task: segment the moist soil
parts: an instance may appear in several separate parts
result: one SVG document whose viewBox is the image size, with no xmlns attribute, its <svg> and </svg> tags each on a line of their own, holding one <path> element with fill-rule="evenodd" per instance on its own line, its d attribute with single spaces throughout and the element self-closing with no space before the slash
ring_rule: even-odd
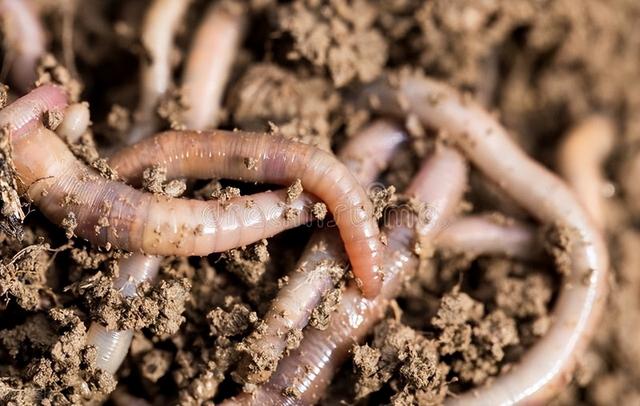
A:
<svg viewBox="0 0 640 406">
<path fill-rule="evenodd" d="M 606 235 L 612 259 L 611 295 L 597 334 L 570 383 L 552 404 L 640 404 L 640 249 L 640 186 L 634 173 L 640 170 L 640 33 L 640 3 L 634 0 L 364 0 L 296 1 L 252 0 L 246 3 L 248 30 L 226 91 L 221 128 L 267 131 L 334 151 L 375 116 L 349 107 L 349 95 L 362 84 L 401 69 L 419 70 L 470 92 L 498 116 L 521 146 L 550 169 L 555 169 L 555 151 L 564 132 L 593 111 L 613 116 L 617 127 L 616 146 L 605 167 L 612 196 L 607 203 Z M 154 404 L 211 404 L 239 391 L 241 385 L 235 381 L 244 338 L 259 333 L 269 304 L 295 264 L 313 228 L 303 227 L 251 245 L 203 258 L 165 258 L 157 283 L 141 285 L 135 298 L 126 299 L 110 286 L 123 251 L 94 248 L 74 236 L 75 218 L 66 218 L 63 229 L 52 225 L 17 194 L 10 148 L 4 131 L 0 136 L 0 404 L 129 404 L 133 396 Z M 546 255 L 532 262 L 438 251 L 421 262 L 420 269 L 362 345 L 357 344 L 321 403 L 328 404 L 440 404 L 448 395 L 484 384 L 511 367 L 551 326 L 550 312 L 567 266 L 566 231 L 544 224 L 539 229 Z M 118 147 L 131 122 L 138 92 L 138 61 L 143 53 L 138 30 L 148 2 L 36 0 L 42 7 L 52 55 L 41 62 L 39 82 L 63 83 L 76 98 L 90 103 L 93 126 L 72 148 L 78 157 L 110 177 L 116 177 L 98 151 Z M 381 217 L 387 204 L 398 199 L 424 155 L 433 148 L 432 135 L 409 116 L 406 121 L 412 144 L 398 156 L 381 179 L 387 188 L 371 192 Z M 256 186 L 221 181 L 201 182 L 167 179 L 165 167 L 151 167 L 145 172 L 144 187 L 154 193 L 223 201 L 261 189 Z M 137 329 L 129 355 L 114 378 L 95 367 L 95 349 L 85 345 L 87 327 L 94 320 L 113 328 Z M 474 172 L 461 212 L 497 211 L 508 218 L 531 219 Z M 175 45 L 176 81 L 195 29 L 208 4 L 197 0 L 192 3 Z M 311 328 L 324 328 L 341 298 L 344 280 L 326 295 L 314 313 Z M 174 118 L 185 105 L 178 91 L 170 93 L 157 111 L 165 128 L 181 128 Z M 297 347 L 303 332 L 293 331 L 287 337 L 287 348 Z M 290 201 L 303 192 L 299 181 L 287 189 Z M 324 219 L 326 206 L 317 203 L 313 214 Z M 0 104 L 13 96 L 2 86 Z M 63 34 L 70 18 L 74 22 L 71 36 Z"/>
</svg>

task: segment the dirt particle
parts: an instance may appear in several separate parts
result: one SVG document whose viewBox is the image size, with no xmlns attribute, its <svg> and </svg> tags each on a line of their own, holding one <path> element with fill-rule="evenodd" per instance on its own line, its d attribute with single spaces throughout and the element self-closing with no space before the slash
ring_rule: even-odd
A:
<svg viewBox="0 0 640 406">
<path fill-rule="evenodd" d="M 337 309 L 342 297 L 342 290 L 338 288 L 330 291 L 324 295 L 320 303 L 314 308 L 310 317 L 309 324 L 314 327 L 320 330 L 324 330 L 328 327 L 331 315 Z"/>
<path fill-rule="evenodd" d="M 145 189 L 155 194 L 171 197 L 179 197 L 186 191 L 186 184 L 184 180 L 175 180 L 167 181 L 167 168 L 160 165 L 155 165 L 146 169 L 143 172 L 142 184 Z"/>
<path fill-rule="evenodd" d="M 312 209 L 312 214 L 314 218 L 320 221 L 324 220 L 328 212 L 328 210 L 326 204 L 322 202 L 318 202 L 313 204 Z"/>
<path fill-rule="evenodd" d="M 143 377 L 151 382 L 155 383 L 166 374 L 169 369 L 173 357 L 171 353 L 162 350 L 154 349 L 144 355 L 139 366 Z"/>
<path fill-rule="evenodd" d="M 252 170 L 257 171 L 258 169 L 257 164 L 258 162 L 256 158 L 249 157 L 243 159 L 243 162 L 245 166 L 248 170 Z"/>
<path fill-rule="evenodd" d="M 293 184 L 290 185 L 287 189 L 287 196 L 286 200 L 287 204 L 291 204 L 294 201 L 302 194 L 303 190 L 302 184 L 300 179 L 296 179 Z"/>
<path fill-rule="evenodd" d="M 269 253 L 267 248 L 268 244 L 267 240 L 263 240 L 245 247 L 230 250 L 222 254 L 221 258 L 225 263 L 227 270 L 239 277 L 246 283 L 252 286 L 256 285 L 260 280 L 265 271 L 270 258 Z"/>
<path fill-rule="evenodd" d="M 253 311 L 245 304 L 235 303 L 229 307 L 227 304 L 228 311 L 218 306 L 206 315 L 209 322 L 212 335 L 222 336 L 226 337 L 239 335 L 245 332 L 256 323 L 258 319 L 257 314 Z"/>
</svg>

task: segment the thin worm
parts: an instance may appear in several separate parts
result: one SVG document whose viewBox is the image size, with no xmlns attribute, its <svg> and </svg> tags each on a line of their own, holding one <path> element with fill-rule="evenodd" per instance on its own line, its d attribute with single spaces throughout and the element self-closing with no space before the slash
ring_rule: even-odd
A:
<svg viewBox="0 0 640 406">
<path fill-rule="evenodd" d="M 32 1 L 28 0 L 0 0 L 0 13 L 3 22 L 6 52 L 7 57 L 5 63 L 9 63 L 11 82 L 19 89 L 25 91 L 32 87 L 37 77 L 36 69 L 39 59 L 44 55 L 46 47 L 46 38 L 42 24 Z"/>
<path fill-rule="evenodd" d="M 279 184 L 290 184 L 299 178 L 306 191 L 315 195 L 326 203 L 336 222 L 355 275 L 362 285 L 363 293 L 370 298 L 379 292 L 380 282 L 377 267 L 383 248 L 379 240 L 379 232 L 377 223 L 373 216 L 372 204 L 363 188 L 347 167 L 331 154 L 314 147 L 271 135 L 241 132 L 212 131 L 208 132 L 166 132 L 125 149 L 111 163 L 119 173 L 140 174 L 145 168 L 158 164 L 166 168 L 168 176 L 173 177 L 179 174 L 183 176 L 203 178 L 220 178 L 231 177 L 239 180 L 253 182 L 257 181 Z M 211 243 L 201 236 L 196 242 L 207 242 L 210 248 Z M 130 180 L 135 184 L 140 181 L 140 176 Z"/>
<path fill-rule="evenodd" d="M 567 134 L 560 146 L 558 158 L 558 168 L 560 173 L 571 186 L 597 225 L 602 229 L 605 224 L 605 201 L 604 190 L 607 183 L 602 170 L 602 165 L 613 149 L 615 138 L 615 128 L 611 120 L 606 117 L 598 115 L 593 115 L 584 120 Z"/>
<path fill-rule="evenodd" d="M 483 108 L 445 84 L 427 78 L 407 75 L 399 78 L 393 85 L 378 83 L 368 89 L 368 98 L 380 109 L 393 114 L 404 114 L 408 111 L 416 115 L 424 125 L 444 130 L 478 168 L 489 178 L 501 186 L 505 192 L 543 223 L 555 225 L 571 232 L 572 238 L 570 249 L 571 273 L 566 276 L 554 309 L 553 324 L 547 334 L 532 347 L 512 369 L 497 377 L 490 384 L 449 400 L 447 404 L 489 404 L 542 403 L 560 390 L 570 380 L 577 361 L 589 343 L 606 302 L 609 261 L 603 236 L 565 183 L 545 168 L 527 156 L 512 140 L 505 129 Z"/>
<path fill-rule="evenodd" d="M 489 217 L 481 215 L 471 215 L 455 220 L 440 233 L 435 241 L 436 248 L 477 255 L 502 255 L 523 260 L 533 260 L 540 257 L 543 252 L 542 245 L 538 242 L 535 229 L 529 225 L 510 219 L 500 223 Z"/>
<path fill-rule="evenodd" d="M 322 396 L 336 371 L 347 357 L 353 344 L 361 342 L 375 324 L 383 317 L 388 304 L 400 291 L 404 283 L 417 268 L 418 260 L 412 249 L 415 243 L 416 231 L 421 242 L 427 245 L 446 224 L 447 219 L 455 212 L 466 187 L 466 164 L 461 155 L 451 148 L 443 147 L 437 149 L 433 156 L 427 159 L 406 192 L 419 200 L 428 204 L 428 213 L 420 213 L 410 218 L 402 214 L 384 230 L 388 237 L 389 253 L 384 259 L 383 270 L 384 276 L 381 294 L 372 300 L 361 297 L 353 284 L 347 288 L 326 330 L 307 328 L 301 345 L 288 356 L 281 360 L 276 371 L 267 383 L 259 387 L 251 394 L 245 393 L 228 400 L 223 404 L 284 405 L 313 404 Z M 290 396 L 285 393 L 298 393 L 299 397 Z"/>
<path fill-rule="evenodd" d="M 265 192 L 235 199 L 227 203 L 167 198 L 139 191 L 118 181 L 107 180 L 77 160 L 58 136 L 40 125 L 39 119 L 46 110 L 61 110 L 67 105 L 63 90 L 54 86 L 42 86 L 0 111 L 0 126 L 9 125 L 17 174 L 28 195 L 51 221 L 58 224 L 73 214 L 77 222 L 76 234 L 98 245 L 110 244 L 122 249 L 156 255 L 204 255 L 251 243 L 304 223 L 313 218 L 309 207 L 312 202 L 307 196 L 301 196 L 286 206 L 286 192 Z M 286 160 L 291 158 L 283 154 L 280 158 Z"/>
<path fill-rule="evenodd" d="M 99 323 L 93 322 L 88 330 L 87 343 L 96 347 L 97 353 L 96 366 L 104 371 L 115 374 L 127 354 L 133 335 L 133 330 L 109 330 Z M 161 258 L 160 257 L 135 254 L 119 262 L 119 276 L 113 280 L 113 287 L 118 290 L 126 297 L 131 297 L 136 295 L 137 286 L 144 281 L 153 279 L 157 274 Z"/>
<path fill-rule="evenodd" d="M 140 78 L 141 84 L 139 105 L 136 112 L 134 125 L 128 136 L 127 142 L 132 144 L 154 133 L 158 125 L 155 110 L 161 98 L 167 91 L 171 83 L 172 65 L 171 61 L 175 36 L 191 0 L 154 0 L 145 15 L 143 22 L 141 40 L 143 48 L 143 54 L 141 58 Z"/>
<path fill-rule="evenodd" d="M 91 123 L 90 118 L 90 113 L 88 103 L 83 102 L 81 103 L 75 103 L 68 106 L 64 112 L 64 117 L 62 121 L 55 131 L 59 135 L 71 143 L 75 143 L 87 130 Z"/>
<path fill-rule="evenodd" d="M 289 274 L 288 283 L 279 291 L 264 319 L 265 325 L 256 336 L 251 335 L 243 342 L 251 351 L 243 357 L 237 372 L 245 383 L 264 383 L 272 374 L 276 365 L 287 347 L 286 334 L 293 329 L 303 329 L 307 324 L 313 310 L 328 291 L 335 286 L 335 279 L 342 276 L 334 274 L 336 266 L 345 262 L 344 254 L 339 236 L 333 229 L 322 229 L 313 234 L 297 264 L 296 271 Z M 379 120 L 356 135 L 342 149 L 339 156 L 363 186 L 375 180 L 379 173 L 387 167 L 395 151 L 406 139 L 406 134 L 394 124 L 386 121 Z M 273 361 L 267 368 L 263 367 L 265 358 Z M 263 361 L 257 363 L 253 362 L 255 356 Z"/>
<path fill-rule="evenodd" d="M 193 44 L 187 60 L 183 77 L 182 91 L 189 105 L 183 116 L 183 120 L 189 129 L 200 130 L 216 127 L 218 120 L 224 89 L 231 71 L 242 36 L 245 20 L 244 11 L 241 7 L 221 6 L 217 4 L 211 7 L 196 33 Z"/>
</svg>

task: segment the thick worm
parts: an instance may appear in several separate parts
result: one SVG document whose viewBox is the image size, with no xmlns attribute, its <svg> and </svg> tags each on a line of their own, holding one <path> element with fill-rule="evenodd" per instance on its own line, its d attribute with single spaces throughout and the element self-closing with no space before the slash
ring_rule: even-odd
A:
<svg viewBox="0 0 640 406">
<path fill-rule="evenodd" d="M 310 220 L 310 198 L 303 194 L 285 206 L 285 191 L 260 193 L 236 199 L 231 203 L 173 199 L 141 192 L 121 183 L 102 178 L 77 160 L 57 136 L 37 123 L 40 114 L 48 109 L 62 109 L 65 105 L 64 95 L 58 87 L 46 86 L 28 94 L 0 112 L 0 123 L 14 129 L 12 140 L 17 172 L 30 197 L 50 220 L 59 224 L 71 215 L 77 222 L 76 234 L 98 245 L 110 244 L 129 251 L 139 251 L 153 255 L 203 255 L 249 244 Z M 372 205 L 366 193 L 346 167 L 332 155 L 313 147 L 266 134 L 218 131 L 214 132 L 168 132 L 133 146 L 119 156 L 132 158 L 128 163 L 125 158 L 122 166 L 129 168 L 129 173 L 140 173 L 145 168 L 157 163 L 167 167 L 169 173 L 183 173 L 190 177 L 228 177 L 240 180 L 288 184 L 299 178 L 307 190 L 325 201 L 336 221 L 356 276 L 361 281 L 363 292 L 368 296 L 376 296 L 380 283 L 376 265 L 383 250 L 380 242 L 378 226 L 372 215 Z M 157 162 L 156 156 L 169 156 L 165 162 Z M 34 129 L 26 137 L 24 128 Z"/>
<path fill-rule="evenodd" d="M 404 75 L 391 85 L 379 83 L 368 89 L 370 102 L 382 110 L 396 114 L 413 113 L 426 125 L 445 131 L 450 139 L 455 142 L 485 175 L 503 188 L 505 192 L 543 223 L 552 224 L 570 232 L 572 237 L 569 253 L 571 260 L 571 273 L 566 276 L 554 309 L 553 324 L 548 332 L 525 354 L 517 365 L 487 385 L 449 400 L 449 404 L 487 404 L 542 403 L 560 390 L 570 380 L 576 363 L 588 344 L 604 307 L 606 299 L 609 262 L 607 250 L 600 232 L 566 184 L 545 168 L 527 156 L 512 140 L 505 129 L 483 108 L 445 84 L 424 77 Z"/>
<path fill-rule="evenodd" d="M 104 371 L 115 374 L 127 354 L 133 335 L 133 330 L 110 330 L 94 321 L 88 330 L 87 343 L 96 347 L 97 353 L 96 366 Z M 161 258 L 160 257 L 135 254 L 128 258 L 118 262 L 120 271 L 118 277 L 113 280 L 113 288 L 120 290 L 121 294 L 126 297 L 131 297 L 135 295 L 138 284 L 144 281 L 153 279 L 157 274 Z"/>
<path fill-rule="evenodd" d="M 435 245 L 440 249 L 447 249 L 456 252 L 467 253 L 475 255 L 502 255 L 523 260 L 532 260 L 540 257 L 543 252 L 542 246 L 538 241 L 535 229 L 528 225 L 510 219 L 499 222 L 487 216 L 477 215 L 472 215 L 455 220 L 436 237 Z"/>
<path fill-rule="evenodd" d="M 161 98 L 167 91 L 171 83 L 173 46 L 177 31 L 191 0 L 154 0 L 147 11 L 143 20 L 141 40 L 143 48 L 143 54 L 141 58 L 140 78 L 141 84 L 139 104 L 135 116 L 135 122 L 126 142 L 132 144 L 152 134 L 156 131 L 158 124 L 155 111 Z"/>
<path fill-rule="evenodd" d="M 118 248 L 155 255 L 204 255 L 251 243 L 305 223 L 312 218 L 310 207 L 312 201 L 306 196 L 302 196 L 285 205 L 286 191 L 266 192 L 239 198 L 229 202 L 206 202 L 194 200 L 172 199 L 139 191 L 118 181 L 107 180 L 77 160 L 58 136 L 41 126 L 39 120 L 43 112 L 50 110 L 61 110 L 67 105 L 63 90 L 54 86 L 42 86 L 0 111 L 0 125 L 9 127 L 17 173 L 29 196 L 49 219 L 58 224 L 72 216 L 78 226 L 74 229 L 76 234 L 98 245 L 111 244 Z M 292 158 L 285 155 L 279 158 L 286 160 Z"/>
<path fill-rule="evenodd" d="M 613 149 L 615 138 L 615 128 L 611 120 L 606 117 L 598 115 L 593 115 L 584 120 L 567 134 L 560 146 L 558 158 L 558 170 L 571 186 L 597 225 L 601 228 L 605 226 L 605 187 L 607 183 L 603 173 L 602 165 Z"/>
<path fill-rule="evenodd" d="M 435 154 L 427 160 L 409 187 L 406 193 L 427 204 L 426 210 L 419 210 L 418 216 L 407 216 L 403 213 L 384 230 L 388 237 L 389 253 L 384 259 L 383 271 L 384 275 L 381 294 L 373 300 L 362 298 L 357 289 L 352 285 L 345 291 L 337 310 L 332 316 L 326 330 L 307 328 L 301 345 L 288 356 L 282 359 L 270 380 L 251 394 L 243 394 L 229 400 L 225 404 L 280 405 L 315 404 L 323 394 L 337 369 L 347 357 L 353 344 L 361 342 L 373 326 L 383 317 L 388 304 L 400 291 L 404 282 L 409 278 L 417 266 L 418 260 L 413 250 L 415 244 L 416 230 L 421 244 L 428 244 L 446 224 L 447 219 L 454 213 L 462 197 L 466 184 L 466 164 L 460 154 L 454 150 L 443 147 L 436 150 Z M 286 393 L 296 393 L 297 397 L 287 395 Z"/>
<path fill-rule="evenodd" d="M 44 55 L 46 47 L 46 37 L 40 20 L 32 0 L 1 0 L 0 5 L 0 14 L 3 21 L 6 52 L 5 63 L 9 64 L 11 82 L 19 89 L 25 91 L 34 85 L 37 75 L 36 69 L 39 59 Z"/>
<path fill-rule="evenodd" d="M 182 91 L 187 101 L 188 107 L 183 115 L 183 119 L 188 129 L 201 130 L 216 127 L 225 86 L 227 82 L 241 41 L 245 17 L 243 7 L 213 5 L 196 32 L 193 44 L 187 60 L 183 76 Z"/>
<path fill-rule="evenodd" d="M 249 355 L 244 356 L 238 371 L 244 381 L 250 383 L 263 383 L 270 377 L 287 346 L 286 337 L 288 332 L 306 327 L 313 310 L 329 290 L 334 287 L 336 278 L 341 278 L 341 274 L 335 275 L 336 269 L 345 262 L 344 254 L 339 236 L 333 229 L 324 229 L 315 233 L 311 238 L 298 262 L 295 272 L 290 273 L 287 284 L 281 288 L 264 318 L 265 325 L 256 336 L 251 335 L 243 342 L 249 349 Z M 354 137 L 342 148 L 339 157 L 352 172 L 362 185 L 366 185 L 374 181 L 380 172 L 386 168 L 396 150 L 406 139 L 406 134 L 394 124 L 384 121 L 378 121 L 365 129 Z M 265 358 L 271 361 L 267 368 L 263 367 Z M 262 360 L 258 364 L 253 361 L 255 356 Z"/>
<path fill-rule="evenodd" d="M 272 135 L 241 132 L 212 131 L 208 132 L 167 132 L 141 142 L 121 152 L 111 164 L 121 173 L 140 174 L 144 168 L 159 164 L 167 169 L 168 177 L 177 175 L 202 178 L 222 178 L 229 177 L 244 181 L 289 184 L 300 178 L 303 188 L 318 197 L 326 203 L 336 222 L 355 275 L 360 282 L 366 296 L 371 297 L 377 294 L 380 284 L 377 266 L 383 250 L 379 237 L 377 222 L 373 217 L 372 205 L 364 189 L 347 167 L 331 154 L 316 148 Z M 194 251 L 206 249 L 199 243 L 206 243 L 210 253 L 210 247 L 224 242 L 218 241 L 207 241 L 206 234 L 195 241 L 199 244 Z M 155 220 L 154 216 L 149 216 L 147 221 Z M 236 238 L 243 239 L 240 232 Z M 151 253 L 145 246 L 145 252 Z"/>
</svg>

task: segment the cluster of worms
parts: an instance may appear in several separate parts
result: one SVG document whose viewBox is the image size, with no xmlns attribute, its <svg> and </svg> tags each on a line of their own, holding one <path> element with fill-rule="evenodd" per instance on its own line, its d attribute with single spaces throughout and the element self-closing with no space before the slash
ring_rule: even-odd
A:
<svg viewBox="0 0 640 406">
<path fill-rule="evenodd" d="M 226 82 L 246 27 L 242 7 L 211 7 L 203 18 L 186 60 L 181 87 L 194 102 L 180 117 L 186 129 L 157 133 L 161 125 L 154 111 L 171 84 L 172 72 L 170 61 L 175 32 L 190 2 L 183 0 L 153 0 L 142 26 L 142 43 L 149 56 L 142 61 L 138 106 L 126 141 L 107 158 L 120 179 L 107 179 L 78 159 L 66 144 L 79 138 L 91 124 L 87 104 L 71 102 L 64 88 L 49 83 L 34 88 L 36 65 L 47 49 L 37 13 L 23 0 L 1 0 L 0 13 L 13 24 L 6 28 L 6 46 L 12 55 L 9 80 L 14 90 L 27 92 L 0 111 L 0 125 L 9 132 L 15 169 L 21 192 L 55 225 L 74 217 L 76 235 L 96 245 L 128 250 L 132 255 L 119 261 L 120 273 L 112 284 L 126 296 L 135 296 L 137 284 L 155 279 L 162 256 L 202 256 L 246 245 L 312 221 L 314 204 L 323 201 L 338 227 L 316 230 L 299 260 L 302 271 L 292 273 L 271 304 L 260 335 L 244 340 L 266 353 L 271 364 L 259 367 L 251 358 L 244 359 L 243 380 L 255 389 L 228 399 L 223 404 L 316 404 L 355 343 L 363 342 L 418 266 L 415 244 L 520 258 L 535 256 L 536 236 L 534 226 L 518 222 L 499 224 L 478 215 L 455 217 L 467 184 L 468 165 L 472 165 L 540 223 L 570 230 L 570 272 L 565 273 L 553 311 L 551 328 L 522 357 L 513 368 L 496 377 L 487 385 L 446 399 L 446 404 L 504 404 L 544 402 L 564 387 L 589 342 L 605 304 L 609 263 L 603 235 L 602 180 L 601 166 L 615 129 L 606 117 L 593 116 L 568 133 L 559 160 L 563 180 L 525 154 L 500 123 L 477 102 L 448 85 L 418 74 L 403 73 L 359 87 L 352 102 L 383 118 L 369 124 L 336 154 L 271 134 L 215 130 Z M 407 140 L 404 128 L 395 123 L 410 115 L 417 118 L 423 126 L 447 135 L 425 159 L 403 194 L 430 207 L 426 220 L 417 209 L 410 217 L 390 210 L 388 224 L 380 228 L 364 186 L 376 179 Z M 166 168 L 168 178 L 226 179 L 288 186 L 299 179 L 305 192 L 291 200 L 284 189 L 233 198 L 225 202 L 175 198 L 140 191 L 143 170 L 156 165 Z M 94 321 L 89 328 L 88 343 L 96 347 L 98 367 L 114 375 L 127 355 L 134 331 L 112 331 Z M 349 261 L 354 277 L 347 286 L 326 330 L 307 328 L 312 310 L 335 285 L 335 277 L 320 263 Z M 294 328 L 304 331 L 299 347 L 290 351 L 281 332 Z M 55 128 L 43 124 L 43 115 L 63 117 Z M 73 204 L 62 204 L 69 195 L 77 196 Z"/>
</svg>

